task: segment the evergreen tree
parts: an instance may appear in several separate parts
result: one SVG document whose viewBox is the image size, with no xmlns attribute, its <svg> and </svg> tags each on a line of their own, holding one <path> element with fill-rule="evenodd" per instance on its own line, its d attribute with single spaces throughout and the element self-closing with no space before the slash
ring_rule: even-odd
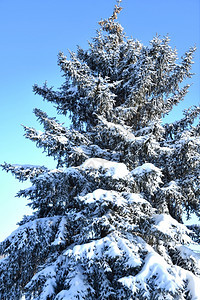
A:
<svg viewBox="0 0 200 300">
<path fill-rule="evenodd" d="M 37 146 L 42 148 L 57 161 L 57 169 L 51 170 L 43 166 L 2 164 L 3 169 L 12 172 L 19 181 L 30 180 L 32 184 L 30 188 L 19 191 L 18 196 L 28 197 L 33 212 L 31 216 L 25 216 L 15 231 L 0 244 L 0 253 L 3 257 L 0 261 L 0 300 L 20 299 L 23 295 L 27 300 L 34 299 L 91 299 L 199 299 L 200 273 L 200 259 L 198 254 L 189 249 L 190 243 L 199 243 L 199 226 L 186 227 L 183 223 L 183 215 L 199 214 L 200 176 L 200 125 L 193 122 L 200 115 L 200 107 L 192 107 L 184 112 L 184 119 L 168 124 L 162 124 L 162 118 L 172 110 L 174 106 L 184 99 L 189 86 L 182 84 L 183 80 L 191 77 L 191 70 L 194 48 L 190 48 L 179 62 L 176 51 L 169 46 L 169 37 L 154 37 L 148 46 L 143 46 L 139 41 L 126 37 L 122 27 L 117 20 L 121 8 L 119 0 L 110 18 L 99 22 L 100 28 L 86 51 L 78 47 L 77 53 L 70 53 L 70 60 L 66 58 L 63 53 L 59 54 L 58 63 L 63 72 L 64 82 L 58 91 L 45 85 L 41 87 L 34 85 L 34 92 L 55 105 L 59 113 L 65 114 L 70 111 L 71 128 L 67 129 L 55 119 L 38 109 L 33 111 L 44 128 L 44 133 L 24 126 L 26 138 L 36 142 Z"/>
</svg>

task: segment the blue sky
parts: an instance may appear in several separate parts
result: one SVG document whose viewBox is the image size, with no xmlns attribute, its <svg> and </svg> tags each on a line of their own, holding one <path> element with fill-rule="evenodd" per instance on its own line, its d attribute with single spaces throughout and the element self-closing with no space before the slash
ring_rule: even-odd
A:
<svg viewBox="0 0 200 300">
<path fill-rule="evenodd" d="M 59 86 L 62 82 L 61 74 L 57 62 L 57 55 L 59 51 L 76 50 L 77 45 L 87 49 L 87 42 L 95 35 L 95 31 L 98 27 L 97 23 L 100 19 L 109 17 L 112 13 L 115 2 L 114 0 L 103 0 L 99 1 L 89 0 L 76 0 L 72 1 L 66 0 L 36 0 L 32 1 L 22 0 L 0 0 L 0 36 L 1 40 L 0 55 L 0 105 L 1 109 L 0 126 L 1 141 L 0 146 L 0 164 L 5 161 L 9 163 L 47 165 L 51 167 L 55 166 L 53 160 L 45 157 L 41 150 L 36 148 L 34 144 L 24 138 L 22 124 L 39 128 L 32 111 L 35 106 L 45 111 L 51 116 L 55 116 L 55 111 L 49 103 L 44 103 L 41 98 L 32 94 L 32 85 L 36 83 L 41 84 L 47 79 L 49 85 Z M 124 0 L 122 4 L 123 10 L 120 15 L 119 20 L 124 28 L 127 35 L 137 39 L 146 45 L 157 33 L 162 36 L 168 34 L 171 39 L 171 46 L 177 48 L 179 57 L 194 44 L 200 47 L 200 0 L 168 0 L 164 1 L 156 0 Z M 0 171 L 0 241 L 16 228 L 16 224 L 28 210 L 26 206 L 26 200 L 15 198 L 17 191 L 30 184 L 25 183 L 21 184 L 10 174 Z M 192 105 L 198 105 L 200 101 L 200 88 L 199 84 L 200 74 L 200 53 L 199 48 L 195 55 L 193 70 L 196 74 L 192 79 L 193 84 L 184 102 L 179 105 L 170 116 L 169 121 L 181 117 L 181 111 Z"/>
</svg>

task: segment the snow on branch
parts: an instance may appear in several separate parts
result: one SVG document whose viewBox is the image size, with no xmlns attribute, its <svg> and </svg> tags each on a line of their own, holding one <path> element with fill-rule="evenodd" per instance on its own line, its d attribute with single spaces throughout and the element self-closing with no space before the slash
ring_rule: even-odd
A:
<svg viewBox="0 0 200 300">
<path fill-rule="evenodd" d="M 35 177 L 48 171 L 48 169 L 47 168 L 43 166 L 31 165 L 25 165 L 11 164 L 5 163 L 0 166 L 6 171 L 9 172 L 11 172 L 18 180 L 23 181 L 34 178 Z"/>
</svg>

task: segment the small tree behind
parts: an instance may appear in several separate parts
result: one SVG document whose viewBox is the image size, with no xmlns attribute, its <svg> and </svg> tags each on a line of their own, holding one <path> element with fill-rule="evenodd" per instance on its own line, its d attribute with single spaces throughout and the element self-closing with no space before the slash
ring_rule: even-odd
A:
<svg viewBox="0 0 200 300">
<path fill-rule="evenodd" d="M 182 220 L 184 214 L 190 216 L 193 212 L 199 217 L 200 171 L 200 125 L 194 125 L 194 120 L 199 116 L 200 107 L 192 107 L 184 112 L 184 116 L 181 120 L 168 124 L 162 124 L 162 118 L 184 99 L 190 85 L 182 85 L 183 80 L 191 77 L 192 56 L 196 48 L 192 48 L 178 61 L 176 51 L 169 46 L 169 37 L 154 37 L 148 46 L 125 36 L 122 26 L 116 21 L 121 8 L 119 0 L 110 19 L 99 21 L 100 27 L 88 50 L 78 48 L 76 53 L 70 53 L 70 61 L 60 52 L 58 64 L 63 72 L 64 83 L 57 92 L 45 85 L 41 87 L 34 85 L 34 92 L 55 105 L 59 113 L 65 114 L 70 111 L 71 128 L 67 129 L 55 119 L 38 109 L 33 111 L 44 128 L 44 133 L 25 126 L 25 136 L 44 149 L 48 156 L 53 156 L 57 163 L 57 169 L 51 170 L 43 166 L 18 165 L 4 164 L 3 169 L 11 172 L 21 181 L 29 179 L 33 185 L 29 188 L 19 191 L 18 196 L 28 197 L 33 212 L 31 216 L 25 216 L 19 224 L 19 228 L 0 244 L 0 254 L 4 256 L 0 261 L 0 299 L 20 299 L 24 295 L 26 299 L 193 299 L 199 299 L 200 273 L 200 256 L 187 247 L 192 243 L 199 243 L 199 226 L 186 227 Z"/>
</svg>

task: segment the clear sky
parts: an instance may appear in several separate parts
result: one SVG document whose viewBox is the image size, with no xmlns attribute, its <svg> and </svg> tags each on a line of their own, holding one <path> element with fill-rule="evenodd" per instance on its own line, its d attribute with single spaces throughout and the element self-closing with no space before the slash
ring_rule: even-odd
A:
<svg viewBox="0 0 200 300">
<path fill-rule="evenodd" d="M 51 116 L 55 116 L 55 111 L 49 103 L 43 102 L 41 98 L 32 94 L 32 87 L 34 83 L 43 84 L 46 79 L 49 85 L 59 86 L 62 82 L 61 74 L 57 62 L 57 55 L 59 51 L 76 50 L 77 45 L 87 49 L 87 42 L 95 35 L 95 31 L 98 27 L 97 23 L 100 19 L 109 17 L 112 13 L 115 2 L 114 0 L 103 0 L 99 1 L 89 0 L 41 0 L 28 1 L 24 0 L 0 0 L 0 107 L 1 111 L 0 120 L 0 164 L 5 161 L 9 163 L 46 165 L 54 167 L 55 163 L 44 155 L 41 150 L 36 148 L 35 144 L 23 138 L 23 130 L 20 124 L 40 128 L 32 112 L 35 106 L 45 111 Z M 124 9 L 121 13 L 119 19 L 127 35 L 137 39 L 146 45 L 157 33 L 162 36 L 168 34 L 171 39 L 171 46 L 177 48 L 179 57 L 191 46 L 197 44 L 198 50 L 195 55 L 195 63 L 193 70 L 196 74 L 192 79 L 193 84 L 184 102 L 179 105 L 169 117 L 169 121 L 180 118 L 182 109 L 187 108 L 192 105 L 198 105 L 200 101 L 200 88 L 199 84 L 200 74 L 200 0 L 123 0 L 122 5 Z M 15 198 L 17 191 L 29 185 L 28 183 L 20 183 L 11 175 L 0 170 L 0 241 L 12 232 L 16 227 L 16 223 L 21 220 L 23 215 L 29 212 L 26 206 L 27 200 Z"/>
</svg>

